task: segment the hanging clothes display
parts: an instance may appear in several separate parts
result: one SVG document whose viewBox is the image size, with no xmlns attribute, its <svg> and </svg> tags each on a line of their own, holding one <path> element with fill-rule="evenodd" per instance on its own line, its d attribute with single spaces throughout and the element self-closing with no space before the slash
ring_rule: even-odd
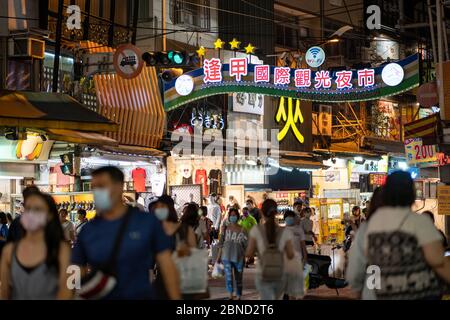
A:
<svg viewBox="0 0 450 320">
<path fill-rule="evenodd" d="M 131 173 L 133 181 L 134 189 L 137 192 L 144 192 L 146 191 L 145 184 L 147 174 L 146 173 L 145 169 L 141 168 L 135 168 Z"/>
<path fill-rule="evenodd" d="M 202 185 L 202 189 L 203 195 L 207 195 L 208 194 L 207 177 L 207 173 L 205 169 L 197 169 L 195 175 L 195 184 L 200 184 Z"/>
<path fill-rule="evenodd" d="M 222 174 L 221 170 L 217 169 L 214 169 L 210 170 L 208 177 L 210 181 L 210 194 L 214 193 L 218 195 L 221 195 L 222 193 Z"/>
</svg>

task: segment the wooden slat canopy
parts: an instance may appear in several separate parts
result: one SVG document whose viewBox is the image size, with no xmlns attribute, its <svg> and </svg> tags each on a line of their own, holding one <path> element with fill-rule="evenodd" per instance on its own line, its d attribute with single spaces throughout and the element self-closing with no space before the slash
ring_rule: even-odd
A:
<svg viewBox="0 0 450 320">
<path fill-rule="evenodd" d="M 62 129 L 48 129 L 47 132 L 51 140 L 62 141 L 79 144 L 100 145 L 98 146 L 110 145 L 114 146 L 118 144 L 115 140 L 108 137 L 102 134 L 93 132 L 87 132 L 70 130 Z"/>
<path fill-rule="evenodd" d="M 95 132 L 108 132 L 117 130 L 118 126 L 113 122 L 91 110 L 86 108 L 76 100 L 66 94 L 57 93 L 35 92 L 0 90 L 0 126 L 6 126 L 26 128 L 53 129 L 65 129 Z"/>
<path fill-rule="evenodd" d="M 165 114 L 160 94 L 156 72 L 154 67 L 145 67 L 137 77 L 132 79 L 126 79 L 122 78 L 116 74 L 109 74 L 95 75 L 94 78 L 100 114 L 114 122 L 119 123 L 119 131 L 108 133 L 108 136 L 116 140 L 123 145 L 139 146 L 150 148 L 158 148 L 162 138 L 165 120 Z"/>
</svg>

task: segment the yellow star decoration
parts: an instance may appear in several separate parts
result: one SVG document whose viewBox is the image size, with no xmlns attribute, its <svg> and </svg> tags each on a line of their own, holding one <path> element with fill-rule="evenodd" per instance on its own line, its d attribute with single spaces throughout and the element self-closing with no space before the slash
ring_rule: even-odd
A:
<svg viewBox="0 0 450 320">
<path fill-rule="evenodd" d="M 214 43 L 215 49 L 223 49 L 223 47 L 225 43 L 226 42 L 222 41 L 219 37 Z"/>
<path fill-rule="evenodd" d="M 278 141 L 282 141 L 286 136 L 289 130 L 292 129 L 292 131 L 297 140 L 302 144 L 304 143 L 304 136 L 300 132 L 297 126 L 298 121 L 301 125 L 304 121 L 300 106 L 300 100 L 296 99 L 295 113 L 293 107 L 293 99 L 288 97 L 288 110 L 286 115 L 285 102 L 285 98 L 281 96 L 278 110 L 276 116 L 276 121 L 280 124 L 281 120 L 285 122 L 283 129 L 279 132 L 277 137 Z"/>
<path fill-rule="evenodd" d="M 201 57 L 205 56 L 206 49 L 202 46 L 200 46 L 198 50 L 196 50 L 197 53 L 199 57 Z"/>
<path fill-rule="evenodd" d="M 253 54 L 253 53 L 255 49 L 255 46 L 254 48 L 250 42 L 247 47 L 244 47 L 244 48 L 246 52 L 246 54 Z"/>
<path fill-rule="evenodd" d="M 229 42 L 231 49 L 238 49 L 241 42 L 239 41 L 235 38 L 233 38 L 233 40 Z"/>
</svg>

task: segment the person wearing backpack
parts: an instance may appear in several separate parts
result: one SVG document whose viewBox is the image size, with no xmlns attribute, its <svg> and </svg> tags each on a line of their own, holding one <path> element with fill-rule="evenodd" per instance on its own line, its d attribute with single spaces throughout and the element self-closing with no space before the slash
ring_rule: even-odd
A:
<svg viewBox="0 0 450 320">
<path fill-rule="evenodd" d="M 279 227 L 274 219 L 277 212 L 277 203 L 271 199 L 267 199 L 262 203 L 263 224 L 254 227 L 250 230 L 248 247 L 246 253 L 247 257 L 253 257 L 256 251 L 258 255 L 258 260 L 255 279 L 257 289 L 260 295 L 260 300 L 278 300 L 282 297 L 285 286 L 284 263 L 284 256 L 289 260 L 294 259 L 295 253 L 292 238 L 292 232 Z"/>
<path fill-rule="evenodd" d="M 408 172 L 398 171 L 389 175 L 382 193 L 383 207 L 379 208 L 370 218 L 368 223 L 364 241 L 364 251 L 368 266 L 376 265 L 379 269 L 379 288 L 375 288 L 374 292 L 376 300 L 424 300 L 441 299 L 445 283 L 450 284 L 450 259 L 444 256 L 444 249 L 441 235 L 428 217 L 412 212 L 411 208 L 415 201 L 416 196 L 414 182 Z"/>
</svg>

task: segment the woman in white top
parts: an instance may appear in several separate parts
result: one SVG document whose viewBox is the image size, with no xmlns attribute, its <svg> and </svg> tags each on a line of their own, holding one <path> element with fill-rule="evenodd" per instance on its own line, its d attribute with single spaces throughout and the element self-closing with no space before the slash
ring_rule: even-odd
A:
<svg viewBox="0 0 450 320">
<path fill-rule="evenodd" d="M 411 207 L 415 200 L 415 191 L 414 184 L 408 172 L 396 172 L 388 176 L 383 192 L 383 207 L 375 212 L 368 223 L 364 238 L 364 254 L 367 259 L 367 270 L 371 270 L 364 285 L 373 290 L 373 298 L 380 299 L 407 299 L 411 300 L 424 299 L 440 299 L 442 294 L 441 289 L 443 283 L 450 283 L 450 260 L 444 256 L 444 251 L 441 236 L 428 217 L 412 213 Z M 351 273 L 346 276 L 352 277 Z"/>
<path fill-rule="evenodd" d="M 263 224 L 257 227 L 252 228 L 249 235 L 249 242 L 246 253 L 247 257 L 253 257 L 256 251 L 260 260 L 262 259 L 269 245 L 273 245 L 290 260 L 294 258 L 295 254 L 292 239 L 292 233 L 288 230 L 279 227 L 274 219 L 277 212 L 277 203 L 271 199 L 267 199 L 262 203 Z M 263 279 L 263 267 L 260 262 L 257 265 L 257 270 L 255 280 L 257 289 L 260 294 L 261 300 L 277 300 L 281 298 L 285 287 L 285 278 L 284 276 L 278 279 L 279 280 L 269 281 Z M 280 260 L 280 269 L 283 273 L 283 262 Z M 283 256 L 281 256 L 281 260 L 283 260 Z"/>
</svg>

